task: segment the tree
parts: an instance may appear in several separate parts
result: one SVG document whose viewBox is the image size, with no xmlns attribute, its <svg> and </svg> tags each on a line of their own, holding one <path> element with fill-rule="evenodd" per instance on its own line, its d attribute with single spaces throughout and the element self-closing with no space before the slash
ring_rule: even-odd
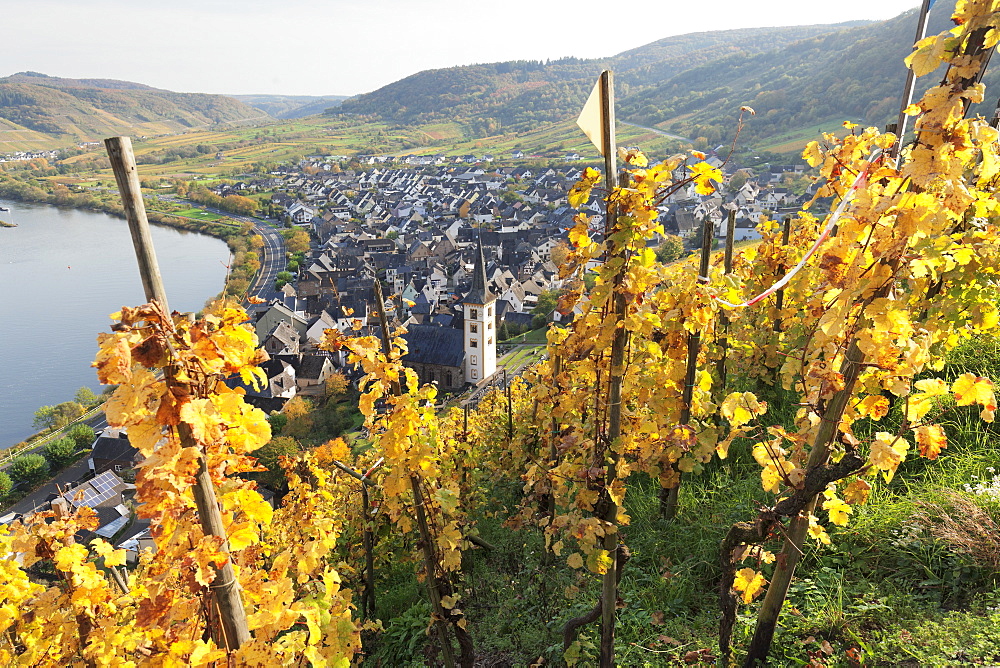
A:
<svg viewBox="0 0 1000 668">
<path fill-rule="evenodd" d="M 308 232 L 302 228 L 296 227 L 281 232 L 285 240 L 287 252 L 294 253 L 305 252 L 309 250 L 310 246 L 310 240 Z"/>
<path fill-rule="evenodd" d="M 42 480 L 49 474 L 49 464 L 43 456 L 38 454 L 26 454 L 18 457 L 13 460 L 8 468 L 8 474 L 16 481 L 24 482 L 29 485 L 33 485 Z"/>
<path fill-rule="evenodd" d="M 343 394 L 347 389 L 349 385 L 347 377 L 343 374 L 338 372 L 330 375 L 327 379 L 325 385 L 325 392 L 327 400 L 333 399 Z"/>
<path fill-rule="evenodd" d="M 99 400 L 98 396 L 88 387 L 85 386 L 78 389 L 74 396 L 75 401 L 85 408 L 89 408 L 98 402 Z"/>
<path fill-rule="evenodd" d="M 656 259 L 663 264 L 669 263 L 678 260 L 682 256 L 684 248 L 682 238 L 676 235 L 667 235 L 656 252 Z"/>
<path fill-rule="evenodd" d="M 10 477 L 4 472 L 0 471 L 0 499 L 4 498 L 11 490 L 13 486 L 13 483 Z"/>
<path fill-rule="evenodd" d="M 95 441 L 95 435 L 93 430 L 89 425 L 80 423 L 73 426 L 69 431 L 67 436 L 75 441 L 77 448 L 89 447 Z"/>
<path fill-rule="evenodd" d="M 559 291 L 555 290 L 546 290 L 538 295 L 536 306 L 532 309 L 531 313 L 535 315 L 540 315 L 546 317 L 554 311 L 558 303 L 559 297 Z"/>
<path fill-rule="evenodd" d="M 734 192 L 734 193 L 738 191 L 746 184 L 748 176 L 746 170 L 740 169 L 735 172 L 730 178 L 728 184 L 730 191 Z"/>
<path fill-rule="evenodd" d="M 50 441 L 44 447 L 44 455 L 53 468 L 60 468 L 69 462 L 77 450 L 77 443 L 74 439 L 67 437 Z"/>
<path fill-rule="evenodd" d="M 259 464 L 267 468 L 267 472 L 257 472 L 252 475 L 258 481 L 271 489 L 278 490 L 286 486 L 285 473 L 279 462 L 282 456 L 291 457 L 295 456 L 301 449 L 299 442 L 294 438 L 287 436 L 276 436 L 261 448 L 251 453 L 252 456 L 257 458 Z"/>
<path fill-rule="evenodd" d="M 33 426 L 38 429 L 60 429 L 66 426 L 84 413 L 84 407 L 75 401 L 69 401 L 53 406 L 42 406 L 34 414 Z"/>
<path fill-rule="evenodd" d="M 282 432 L 283 435 L 291 436 L 297 438 L 304 438 L 309 435 L 313 425 L 313 420 L 310 414 L 313 409 L 312 402 L 300 396 L 295 396 L 286 403 L 283 412 L 287 418 L 287 422 Z"/>
</svg>

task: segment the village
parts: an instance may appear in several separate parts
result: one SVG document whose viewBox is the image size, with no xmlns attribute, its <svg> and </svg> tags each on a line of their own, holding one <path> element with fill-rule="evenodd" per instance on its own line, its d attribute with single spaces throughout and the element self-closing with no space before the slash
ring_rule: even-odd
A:
<svg viewBox="0 0 1000 668">
<path fill-rule="evenodd" d="M 525 331 L 573 317 L 554 309 L 555 297 L 564 286 L 558 274 L 558 246 L 564 245 L 576 211 L 567 206 L 567 193 L 582 173 L 574 153 L 563 166 L 493 166 L 494 156 L 359 156 L 355 161 L 370 168 L 343 169 L 337 157 L 314 156 L 295 166 L 272 173 L 270 179 L 241 181 L 214 189 L 219 196 L 271 191 L 275 217 L 308 230 L 313 245 L 293 280 L 281 287 L 282 299 L 257 307 L 256 334 L 272 358 L 268 373 L 273 382 L 254 400 L 271 410 L 298 392 L 316 392 L 327 374 L 343 369 L 345 360 L 318 350 L 324 329 L 336 328 L 348 334 L 359 319 L 369 335 L 382 308 L 390 316 L 391 326 L 406 326 L 409 353 L 405 361 L 419 372 L 422 382 L 436 382 L 441 390 L 452 393 L 489 380 L 489 374 L 475 378 L 465 369 L 474 353 L 461 335 L 464 320 L 461 303 L 473 284 L 478 254 L 482 248 L 486 289 L 495 297 L 493 345 Z M 794 180 L 808 181 L 805 165 L 781 165 L 759 173 L 726 165 L 726 181 L 739 186 L 709 197 L 696 194 L 693 185 L 676 192 L 659 207 L 665 233 L 691 239 L 706 216 L 716 219 L 716 237 L 724 238 L 723 205 L 731 203 L 736 212 L 736 241 L 760 238 L 755 226 L 765 214 L 774 218 L 810 199 L 814 186 L 811 182 L 797 196 L 785 183 Z M 604 226 L 602 197 L 596 193 L 583 209 L 589 216 L 591 235 L 599 238 Z M 376 303 L 373 278 L 382 280 L 386 301 Z M 707 162 L 723 167 L 724 160 L 712 154 Z M 512 162 L 524 156 L 518 152 L 510 156 Z"/>
<path fill-rule="evenodd" d="M 557 269 L 576 211 L 567 206 L 567 193 L 583 172 L 576 154 L 566 156 L 563 165 L 540 167 L 515 164 L 524 154 L 511 154 L 509 166 L 495 166 L 492 155 L 449 158 L 442 156 L 358 156 L 352 160 L 362 168 L 343 168 L 346 158 L 314 156 L 261 178 L 252 177 L 212 188 L 219 196 L 271 192 L 269 211 L 275 223 L 307 230 L 312 244 L 299 267 L 279 289 L 280 298 L 250 307 L 253 327 L 270 359 L 262 365 L 269 381 L 261 388 L 244 385 L 247 401 L 270 414 L 279 413 L 294 396 L 321 398 L 332 374 L 357 382 L 361 372 L 348 366 L 346 355 L 319 349 L 326 329 L 337 329 L 348 335 L 378 335 L 378 315 L 383 309 L 393 330 L 404 326 L 408 352 L 404 359 L 423 383 L 435 383 L 443 397 L 471 396 L 497 380 L 504 369 L 498 359 L 513 346 L 503 343 L 522 333 L 574 318 L 554 308 L 564 284 Z M 134 488 L 129 479 L 139 457 L 124 431 L 106 428 L 95 438 L 90 456 L 65 474 L 68 480 L 39 505 L 37 499 L 13 507 L 4 521 L 38 510 L 84 505 L 95 509 L 101 522 L 95 533 L 126 549 L 132 564 L 150 542 L 147 521 L 136 520 L 128 505 Z M 711 197 L 697 194 L 692 185 L 675 193 L 658 207 L 665 233 L 692 241 L 705 217 L 716 221 L 716 238 L 724 238 L 724 204 L 736 209 L 736 240 L 752 240 L 760 236 L 755 227 L 763 215 L 777 218 L 786 210 L 795 210 L 813 195 L 813 183 L 796 196 L 786 183 L 807 181 L 805 165 L 782 165 L 760 172 L 728 165 L 714 154 L 706 161 L 723 168 L 727 184 Z M 585 206 L 593 236 L 599 238 L 604 227 L 602 194 L 596 192 Z M 374 296 L 376 276 L 384 289 L 383 304 Z M 684 166 L 674 176 L 685 178 Z"/>
</svg>

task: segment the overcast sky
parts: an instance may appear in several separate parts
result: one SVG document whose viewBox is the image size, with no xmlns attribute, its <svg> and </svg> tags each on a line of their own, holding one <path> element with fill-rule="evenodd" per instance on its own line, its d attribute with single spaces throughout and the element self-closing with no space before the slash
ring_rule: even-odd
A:
<svg viewBox="0 0 1000 668">
<path fill-rule="evenodd" d="M 862 19 L 888 19 L 920 3 L 916 0 L 840 0 L 831 3 L 808 0 L 661 0 L 657 2 L 600 2 L 590 0 L 28 0 L 2 2 L 2 76 L 28 70 L 61 77 L 122 79 L 176 91 L 240 94 L 348 95 L 367 92 L 424 69 L 518 59 L 555 59 L 567 56 L 587 58 L 609 56 L 672 35 L 732 28 L 830 23 Z"/>
</svg>

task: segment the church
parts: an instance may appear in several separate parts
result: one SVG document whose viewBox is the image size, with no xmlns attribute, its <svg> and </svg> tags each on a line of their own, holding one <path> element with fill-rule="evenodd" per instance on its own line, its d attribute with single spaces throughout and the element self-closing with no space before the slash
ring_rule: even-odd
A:
<svg viewBox="0 0 1000 668">
<path fill-rule="evenodd" d="M 496 373 L 496 358 L 495 303 L 497 299 L 488 286 L 483 252 L 481 242 L 478 246 L 470 290 L 459 303 L 461 313 L 452 327 L 423 324 L 410 325 L 404 337 L 409 353 L 403 357 L 404 363 L 416 372 L 421 383 L 436 382 L 441 390 L 451 392 L 460 390 L 468 384 L 476 385 Z"/>
</svg>

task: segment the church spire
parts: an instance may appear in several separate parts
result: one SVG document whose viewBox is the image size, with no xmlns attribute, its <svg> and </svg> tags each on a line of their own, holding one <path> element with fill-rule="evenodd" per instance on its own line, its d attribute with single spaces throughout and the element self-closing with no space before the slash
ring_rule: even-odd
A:
<svg viewBox="0 0 1000 668">
<path fill-rule="evenodd" d="M 473 272 L 473 277 L 471 288 L 462 303 L 485 304 L 492 301 L 496 298 L 491 292 L 488 287 L 481 235 L 477 247 L 475 265 Z"/>
</svg>

